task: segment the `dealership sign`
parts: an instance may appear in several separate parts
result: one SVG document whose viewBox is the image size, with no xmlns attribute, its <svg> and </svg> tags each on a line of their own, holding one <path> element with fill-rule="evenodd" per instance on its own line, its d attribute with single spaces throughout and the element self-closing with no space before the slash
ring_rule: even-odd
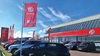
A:
<svg viewBox="0 0 100 56">
<path fill-rule="evenodd" d="M 100 28 L 94 28 L 90 29 L 80 30 L 74 31 L 62 32 L 55 33 L 51 33 L 50 36 L 52 37 L 56 37 L 69 36 L 83 36 L 96 35 L 100 35 Z"/>
<path fill-rule="evenodd" d="M 9 28 L 3 27 L 1 29 L 1 41 L 3 42 L 8 41 L 8 40 Z"/>
<path fill-rule="evenodd" d="M 91 35 L 95 34 L 95 30 L 93 29 L 92 28 L 89 32 L 90 36 Z"/>
</svg>

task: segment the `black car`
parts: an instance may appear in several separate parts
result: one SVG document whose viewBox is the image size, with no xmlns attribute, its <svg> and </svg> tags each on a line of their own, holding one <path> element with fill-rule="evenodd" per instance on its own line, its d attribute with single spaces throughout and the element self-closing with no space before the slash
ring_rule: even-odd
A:
<svg viewBox="0 0 100 56">
<path fill-rule="evenodd" d="M 66 41 L 62 44 L 67 44 L 71 41 Z"/>
<path fill-rule="evenodd" d="M 70 42 L 67 44 L 65 44 L 65 46 L 72 50 L 77 50 L 77 46 L 81 44 L 81 42 L 79 41 L 73 41 L 75 42 Z"/>
<path fill-rule="evenodd" d="M 77 50 L 86 51 L 95 51 L 96 49 L 94 42 L 82 42 L 77 48 L 79 49 Z"/>
<path fill-rule="evenodd" d="M 22 55 L 25 56 L 70 56 L 70 54 L 68 48 L 66 48 L 63 44 L 57 43 L 38 43 L 40 44 L 36 44 L 29 48 L 23 49 L 22 50 Z M 17 50 L 17 52 L 16 50 L 12 56 L 20 56 L 20 50 Z"/>
</svg>

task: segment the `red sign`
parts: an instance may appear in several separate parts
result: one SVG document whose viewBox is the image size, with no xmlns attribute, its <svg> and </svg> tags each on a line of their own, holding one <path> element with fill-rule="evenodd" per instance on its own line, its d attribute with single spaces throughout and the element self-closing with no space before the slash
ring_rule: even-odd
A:
<svg viewBox="0 0 100 56">
<path fill-rule="evenodd" d="M 51 35 L 50 37 L 51 29 L 50 27 L 48 30 L 48 41 L 50 41 Z"/>
<path fill-rule="evenodd" d="M 0 37 L 0 42 L 2 42 L 2 39 Z"/>
<path fill-rule="evenodd" d="M 12 44 L 14 39 L 14 25 L 12 26 L 10 26 L 10 30 L 9 37 L 9 44 Z"/>
<path fill-rule="evenodd" d="M 25 7 L 24 11 L 25 9 L 24 16 L 24 27 L 35 27 L 36 25 L 36 20 L 37 8 L 37 3 L 25 3 Z"/>
<path fill-rule="evenodd" d="M 1 32 L 1 41 L 4 41 L 2 42 L 8 41 L 8 34 L 9 28 L 2 27 Z"/>
<path fill-rule="evenodd" d="M 100 28 L 95 28 L 91 29 L 79 30 L 75 31 L 63 32 L 54 33 L 50 34 L 51 37 L 55 37 L 68 36 L 83 36 L 96 35 L 100 35 Z"/>
</svg>

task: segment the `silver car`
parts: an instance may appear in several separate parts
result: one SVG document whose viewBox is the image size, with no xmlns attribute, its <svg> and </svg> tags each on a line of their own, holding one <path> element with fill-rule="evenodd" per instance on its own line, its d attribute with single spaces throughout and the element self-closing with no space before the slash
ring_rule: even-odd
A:
<svg viewBox="0 0 100 56">
<path fill-rule="evenodd" d="M 33 46 L 34 44 L 43 42 L 44 41 L 36 40 L 29 40 L 27 41 L 22 44 L 18 44 L 9 46 L 8 51 L 9 52 L 13 53 L 17 50 L 23 48 L 27 48 Z M 22 45 L 22 46 L 21 47 L 21 45 Z"/>
</svg>

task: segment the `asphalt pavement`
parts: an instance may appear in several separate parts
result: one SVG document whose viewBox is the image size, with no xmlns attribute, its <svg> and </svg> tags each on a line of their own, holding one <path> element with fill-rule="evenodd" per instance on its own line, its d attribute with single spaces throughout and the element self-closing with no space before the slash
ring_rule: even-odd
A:
<svg viewBox="0 0 100 56">
<path fill-rule="evenodd" d="M 72 56 L 100 56 L 100 52 L 85 52 L 73 50 L 70 51 L 71 55 Z"/>
</svg>

